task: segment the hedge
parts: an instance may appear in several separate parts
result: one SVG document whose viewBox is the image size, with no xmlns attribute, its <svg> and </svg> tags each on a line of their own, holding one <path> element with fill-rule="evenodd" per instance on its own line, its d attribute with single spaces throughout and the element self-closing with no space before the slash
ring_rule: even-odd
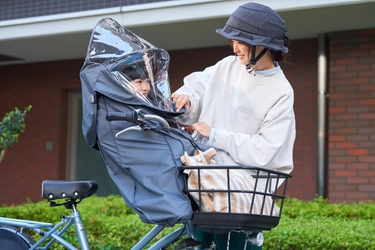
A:
<svg viewBox="0 0 375 250">
<path fill-rule="evenodd" d="M 374 223 L 375 211 L 375 202 L 344 204 L 330 204 L 322 198 L 317 198 L 312 201 L 303 201 L 290 198 L 285 200 L 282 217 L 278 226 L 270 231 L 263 232 L 265 238 L 263 249 L 375 249 L 375 227 Z M 134 244 L 154 226 L 142 223 L 138 216 L 126 206 L 122 198 L 118 196 L 100 197 L 94 196 L 88 199 L 83 200 L 79 207 L 88 238 L 90 243 L 91 249 L 106 250 L 131 249 Z M 24 204 L 16 206 L 1 206 L 0 211 L 0 216 L 48 222 L 59 222 L 59 216 L 70 213 L 63 207 L 49 207 L 48 201 L 43 201 L 34 203 L 30 201 Z M 73 226 L 66 236 L 67 241 L 73 241 L 78 249 L 78 241 L 75 237 Z M 174 228 L 169 228 L 165 232 L 158 235 L 158 239 Z M 56 245 L 53 249 L 65 249 Z"/>
</svg>

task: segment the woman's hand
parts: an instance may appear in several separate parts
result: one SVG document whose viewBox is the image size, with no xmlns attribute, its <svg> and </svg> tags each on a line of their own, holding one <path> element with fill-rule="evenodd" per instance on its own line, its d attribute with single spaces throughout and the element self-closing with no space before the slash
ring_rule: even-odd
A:
<svg viewBox="0 0 375 250">
<path fill-rule="evenodd" d="M 187 96 L 183 94 L 177 94 L 173 93 L 171 96 L 172 100 L 175 104 L 176 106 L 176 110 L 177 112 L 181 110 L 184 106 L 188 109 L 190 108 L 190 102 L 188 96 Z"/>
<path fill-rule="evenodd" d="M 198 122 L 189 125 L 185 128 L 187 132 L 191 133 L 195 130 L 196 131 L 201 135 L 204 137 L 209 138 L 211 130 L 211 127 L 205 123 L 203 122 Z"/>
</svg>

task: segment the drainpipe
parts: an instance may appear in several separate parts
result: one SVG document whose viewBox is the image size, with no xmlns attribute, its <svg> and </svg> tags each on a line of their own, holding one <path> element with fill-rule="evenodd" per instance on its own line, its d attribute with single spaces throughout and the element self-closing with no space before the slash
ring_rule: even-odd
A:
<svg viewBox="0 0 375 250">
<path fill-rule="evenodd" d="M 327 73 L 328 69 L 327 42 L 327 38 L 326 34 L 319 34 L 318 41 L 318 80 L 317 113 L 317 168 L 317 195 L 327 199 L 327 196 L 327 134 L 327 101 L 328 97 L 327 88 Z"/>
</svg>

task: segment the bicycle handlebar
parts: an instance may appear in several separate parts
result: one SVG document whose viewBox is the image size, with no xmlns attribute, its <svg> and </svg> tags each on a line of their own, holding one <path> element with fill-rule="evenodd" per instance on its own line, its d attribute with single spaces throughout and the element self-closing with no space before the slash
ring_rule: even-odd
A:
<svg viewBox="0 0 375 250">
<path fill-rule="evenodd" d="M 165 119 L 161 117 L 156 115 L 146 114 L 144 116 L 145 121 L 146 120 L 154 120 L 159 122 L 165 129 L 169 131 L 170 129 L 170 127 L 168 123 Z"/>
<path fill-rule="evenodd" d="M 146 121 L 157 121 L 165 130 L 169 131 L 170 127 L 167 121 L 163 118 L 157 115 L 147 114 L 143 114 L 143 113 L 141 109 L 136 109 L 131 112 L 131 114 L 123 112 L 109 112 L 106 116 L 106 120 L 109 121 L 121 120 L 133 123 L 141 126 L 145 125 Z"/>
</svg>

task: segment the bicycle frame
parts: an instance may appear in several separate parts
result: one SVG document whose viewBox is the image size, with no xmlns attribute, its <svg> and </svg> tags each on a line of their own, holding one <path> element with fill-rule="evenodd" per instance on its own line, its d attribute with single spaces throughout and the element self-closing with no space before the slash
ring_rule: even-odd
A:
<svg viewBox="0 0 375 250">
<path fill-rule="evenodd" d="M 194 228 L 194 225 L 189 221 L 183 225 L 166 235 L 155 243 L 148 249 L 151 250 L 158 250 L 163 248 L 169 245 L 174 243 L 180 238 L 184 236 L 188 236 L 190 238 L 196 239 Z M 152 229 L 130 250 L 141 250 L 165 228 L 165 227 L 157 225 Z"/>
<path fill-rule="evenodd" d="M 254 241 L 250 238 L 255 236 L 250 234 L 253 229 L 266 230 L 270 230 L 278 225 L 285 196 L 287 181 L 290 175 L 270 170 L 255 167 L 235 166 L 217 166 L 216 169 L 227 169 L 228 177 L 228 190 L 218 190 L 190 189 L 183 190 L 190 193 L 195 192 L 221 192 L 231 194 L 236 192 L 247 193 L 251 193 L 263 196 L 262 207 L 264 206 L 266 197 L 270 197 L 273 206 L 276 199 L 281 199 L 280 210 L 278 215 L 273 214 L 271 209 L 269 213 L 261 214 L 252 213 L 250 207 L 250 213 L 232 213 L 204 212 L 199 201 L 196 205 L 200 208 L 193 213 L 192 218 L 173 231 L 169 233 L 151 245 L 148 250 L 156 250 L 163 249 L 175 243 L 182 237 L 187 236 L 187 240 L 191 240 L 187 245 L 184 239 L 177 248 L 192 246 L 196 246 L 195 228 L 206 228 L 233 231 L 246 231 L 250 237 L 248 241 L 252 244 L 256 244 L 263 243 L 263 239 Z M 5 241 L 9 237 L 21 238 L 27 245 L 23 245 L 21 249 L 42 250 L 47 250 L 56 242 L 63 246 L 69 250 L 79 250 L 61 236 L 73 225 L 75 226 L 76 235 L 78 239 L 81 250 L 90 250 L 86 232 L 79 212 L 77 206 L 82 200 L 94 194 L 98 187 L 96 181 L 43 181 L 42 190 L 42 197 L 50 201 L 50 207 L 64 205 L 66 209 L 72 210 L 70 215 L 61 216 L 61 221 L 57 224 L 13 218 L 0 217 L 0 228 L 6 232 L 12 231 L 12 236 L 3 233 Z M 256 180 L 254 190 L 238 190 L 229 188 L 229 171 L 232 169 L 252 169 L 257 171 L 253 177 L 257 180 L 263 178 L 267 179 L 265 187 L 273 186 L 277 187 L 280 179 L 285 179 L 285 185 L 280 194 L 275 190 L 267 190 L 272 192 L 263 191 L 256 188 L 257 182 Z M 141 250 L 149 244 L 165 227 L 156 224 L 131 250 Z M 29 237 L 25 237 L 23 229 L 30 229 L 42 237 L 35 243 Z M 199 171 L 208 168 L 214 168 L 211 166 L 185 166 L 178 169 L 195 169 Z M 62 203 L 57 204 L 54 200 L 60 200 L 62 199 L 66 200 Z M 9 230 L 2 226 L 13 227 L 17 227 Z"/>
<path fill-rule="evenodd" d="M 38 249 L 43 250 L 49 249 L 53 243 L 57 242 L 69 250 L 79 250 L 61 237 L 74 223 L 76 231 L 76 234 L 79 240 L 81 250 L 90 250 L 90 248 L 85 230 L 80 217 L 80 213 L 77 211 L 69 215 L 62 218 L 61 222 L 55 225 L 51 223 L 46 223 L 42 222 L 19 219 L 0 217 L 0 225 L 4 225 L 16 227 L 21 227 L 21 233 L 23 229 L 31 229 L 43 237 L 33 244 L 30 250 Z M 192 232 L 194 231 L 188 228 L 192 226 L 189 222 L 185 225 L 183 225 L 165 236 L 152 245 L 148 250 L 158 250 L 175 242 L 182 237 L 190 234 L 187 232 Z M 157 225 L 140 240 L 131 250 L 141 250 L 155 238 L 165 227 Z M 46 242 L 48 239 L 50 241 L 44 246 L 40 245 Z"/>
<path fill-rule="evenodd" d="M 61 237 L 73 224 L 75 225 L 76 233 L 82 250 L 89 250 L 90 248 L 88 242 L 86 233 L 81 219 L 80 212 L 74 206 L 74 211 L 69 215 L 63 216 L 61 222 L 55 225 L 51 223 L 47 223 L 35 221 L 26 220 L 10 218 L 0 217 L 0 225 L 4 225 L 17 227 L 21 228 L 21 233 L 23 229 L 31 229 L 38 234 L 42 236 L 29 250 L 39 249 L 43 250 L 51 247 L 53 243 L 58 242 L 65 247 L 70 250 L 76 250 L 78 249 Z M 45 246 L 41 246 L 42 242 L 47 244 Z"/>
<path fill-rule="evenodd" d="M 42 237 L 28 249 L 33 250 L 44 250 L 48 249 L 56 242 L 57 242 L 69 250 L 79 250 L 61 237 L 74 223 L 75 226 L 76 234 L 78 238 L 81 250 L 90 250 L 90 248 L 85 230 L 81 218 L 80 213 L 75 205 L 73 207 L 73 212 L 69 215 L 63 216 L 60 222 L 55 225 L 50 223 L 19 219 L 0 217 L 0 226 L 11 226 L 19 228 L 21 232 L 25 229 L 31 229 Z M 158 250 L 175 242 L 180 238 L 186 235 L 195 238 L 193 226 L 190 221 L 168 234 L 153 244 L 148 250 Z M 165 227 L 157 225 L 140 240 L 131 250 L 141 250 L 155 238 Z M 45 242 L 45 246 L 40 246 Z"/>
</svg>

